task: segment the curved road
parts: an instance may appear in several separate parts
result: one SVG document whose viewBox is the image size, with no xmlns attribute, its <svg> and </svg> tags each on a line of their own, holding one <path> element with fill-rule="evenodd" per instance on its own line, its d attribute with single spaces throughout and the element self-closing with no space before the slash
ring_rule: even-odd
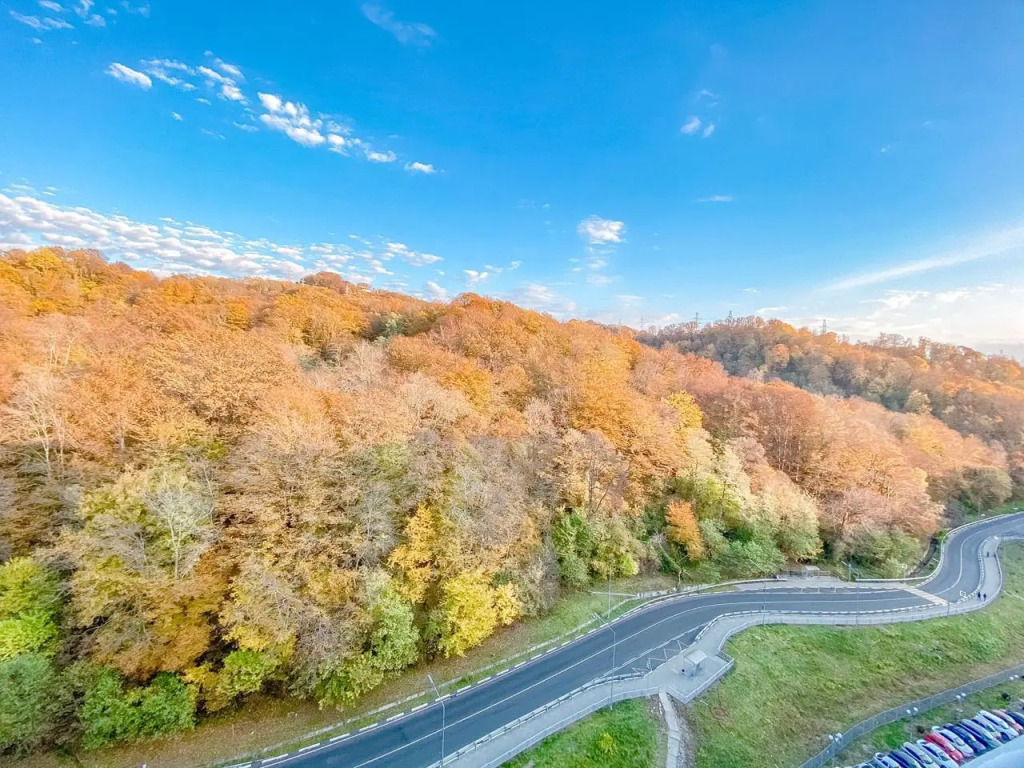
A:
<svg viewBox="0 0 1024 768">
<path fill-rule="evenodd" d="M 700 628 L 719 615 L 752 610 L 819 612 L 866 612 L 928 605 L 930 601 L 895 584 L 892 589 L 854 588 L 834 593 L 811 593 L 785 587 L 762 591 L 737 591 L 685 597 L 663 602 L 612 623 L 612 628 L 594 632 L 501 676 L 445 699 L 445 751 L 449 754 L 553 700 L 607 674 L 612 667 L 614 629 L 614 667 L 621 672 L 644 666 L 651 651 L 679 640 L 689 641 Z M 291 768 L 426 768 L 437 761 L 441 747 L 442 707 L 438 703 L 365 732 L 300 753 L 252 763 L 267 766 L 287 765 Z M 979 553 L 983 541 L 996 534 L 1011 533 L 1024 534 L 1024 514 L 1019 513 L 998 518 L 951 534 L 940 568 L 930 579 L 917 585 L 919 589 L 950 602 L 978 590 L 981 577 Z"/>
</svg>

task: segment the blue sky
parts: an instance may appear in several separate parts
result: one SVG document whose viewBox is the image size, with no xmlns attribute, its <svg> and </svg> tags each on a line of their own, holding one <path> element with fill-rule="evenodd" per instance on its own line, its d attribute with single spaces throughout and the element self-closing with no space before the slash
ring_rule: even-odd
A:
<svg viewBox="0 0 1024 768">
<path fill-rule="evenodd" d="M 0 246 L 42 243 L 100 247 L 107 255 L 158 271 L 287 277 L 323 268 L 379 286 L 439 299 L 472 289 L 556 314 L 640 325 L 760 313 L 867 337 L 884 330 L 1024 353 L 1024 6 L 1015 1 L 810 2 L 480 3 L 351 2 L 215 3 L 186 0 L 6 0 L 0 7 Z"/>
</svg>

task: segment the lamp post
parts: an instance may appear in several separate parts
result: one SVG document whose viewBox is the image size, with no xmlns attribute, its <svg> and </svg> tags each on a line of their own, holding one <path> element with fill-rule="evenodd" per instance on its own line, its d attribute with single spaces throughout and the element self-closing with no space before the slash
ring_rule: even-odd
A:
<svg viewBox="0 0 1024 768">
<path fill-rule="evenodd" d="M 613 634 L 612 655 L 612 659 L 610 671 L 610 680 L 611 686 L 610 699 L 614 699 L 614 678 L 613 674 L 616 666 L 616 655 L 617 635 L 614 629 L 611 625 L 610 620 L 605 623 L 606 628 Z M 601 620 L 600 614 L 594 613 L 597 618 Z"/>
<path fill-rule="evenodd" d="M 440 760 L 440 766 L 444 766 L 445 750 L 445 738 L 446 716 L 446 705 L 438 690 L 436 685 L 432 679 L 432 675 L 428 673 L 427 677 L 430 684 L 433 689 L 438 701 L 441 703 L 442 711 L 441 745 Z"/>
</svg>

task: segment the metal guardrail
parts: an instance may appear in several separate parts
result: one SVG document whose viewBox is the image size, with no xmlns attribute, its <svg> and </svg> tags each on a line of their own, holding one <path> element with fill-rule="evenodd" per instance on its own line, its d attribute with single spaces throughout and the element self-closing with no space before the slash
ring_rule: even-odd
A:
<svg viewBox="0 0 1024 768">
<path fill-rule="evenodd" d="M 866 735 L 883 726 L 935 708 L 956 701 L 959 696 L 966 696 L 1024 676 L 1024 665 L 1019 665 L 1014 667 L 951 689 L 909 702 L 877 714 L 858 723 L 834 740 L 823 750 L 802 764 L 799 768 L 821 768 L 858 738 Z"/>
</svg>

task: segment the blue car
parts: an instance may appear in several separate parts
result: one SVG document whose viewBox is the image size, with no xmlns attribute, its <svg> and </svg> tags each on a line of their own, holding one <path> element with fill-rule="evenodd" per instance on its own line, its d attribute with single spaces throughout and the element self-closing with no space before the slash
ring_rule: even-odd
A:
<svg viewBox="0 0 1024 768">
<path fill-rule="evenodd" d="M 960 721 L 960 725 L 974 736 L 974 738 L 982 742 L 990 749 L 996 748 L 1000 743 L 999 739 L 987 729 L 975 722 L 969 719 L 964 719 Z"/>
<path fill-rule="evenodd" d="M 969 718 L 967 722 L 975 724 L 976 727 L 985 731 L 998 742 L 1002 743 L 1010 740 L 1010 738 L 1005 732 L 1000 730 L 981 715 L 976 715 L 975 717 Z"/>
<path fill-rule="evenodd" d="M 991 747 L 977 737 L 960 723 L 948 723 L 943 727 L 949 730 L 966 742 L 974 752 L 977 755 L 987 752 Z"/>
<path fill-rule="evenodd" d="M 879 752 L 875 754 L 874 758 L 871 762 L 872 768 L 903 768 L 900 764 L 887 755 Z"/>
<path fill-rule="evenodd" d="M 903 768 L 923 768 L 920 762 L 904 748 L 901 747 L 891 751 L 888 756 L 895 761 Z"/>
</svg>

